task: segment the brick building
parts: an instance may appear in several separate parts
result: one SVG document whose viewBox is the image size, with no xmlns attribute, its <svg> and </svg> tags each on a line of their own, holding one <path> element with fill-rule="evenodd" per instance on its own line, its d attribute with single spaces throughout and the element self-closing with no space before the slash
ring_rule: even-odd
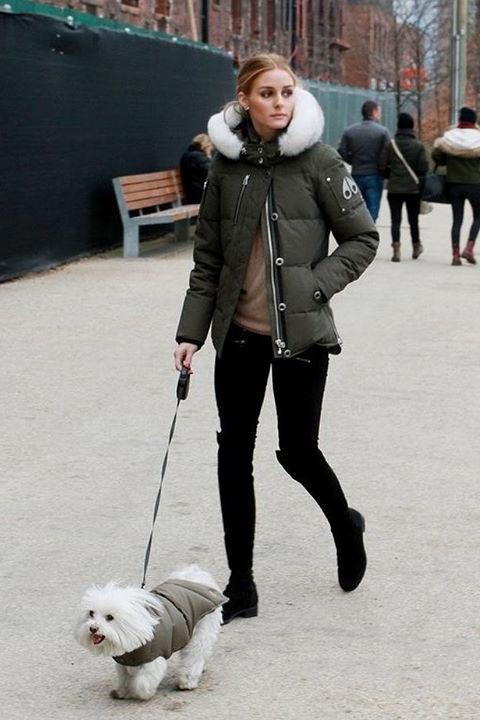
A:
<svg viewBox="0 0 480 720">
<path fill-rule="evenodd" d="M 230 52 L 236 63 L 248 56 L 260 51 L 274 51 L 291 58 L 299 73 L 305 77 L 334 82 L 343 82 L 343 57 L 349 46 L 343 36 L 345 17 L 346 0 L 37 0 L 47 4 L 70 8 L 108 19 L 112 19 L 153 30 L 159 30 L 177 36 L 207 42 Z"/>
<path fill-rule="evenodd" d="M 392 2 L 361 2 L 357 0 L 348 0 L 345 16 L 345 27 L 344 36 L 351 49 L 345 54 L 344 65 L 344 77 L 346 84 L 373 89 L 385 89 L 393 85 L 395 78 L 395 68 L 393 56 L 392 35 L 394 22 Z"/>
</svg>

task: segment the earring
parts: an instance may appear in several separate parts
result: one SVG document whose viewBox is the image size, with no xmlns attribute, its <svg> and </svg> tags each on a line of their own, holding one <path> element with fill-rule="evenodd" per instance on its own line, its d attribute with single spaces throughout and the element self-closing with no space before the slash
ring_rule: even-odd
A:
<svg viewBox="0 0 480 720">
<path fill-rule="evenodd" d="M 250 108 L 249 106 L 245 106 L 244 109 L 247 113 L 248 112 Z"/>
</svg>

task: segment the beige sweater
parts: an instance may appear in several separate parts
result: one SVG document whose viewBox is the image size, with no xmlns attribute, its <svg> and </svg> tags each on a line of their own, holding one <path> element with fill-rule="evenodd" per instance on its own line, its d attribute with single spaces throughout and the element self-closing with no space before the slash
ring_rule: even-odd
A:
<svg viewBox="0 0 480 720">
<path fill-rule="evenodd" d="M 265 259 L 260 227 L 254 239 L 243 286 L 233 319 L 234 323 L 250 331 L 264 335 L 271 335 L 271 326 L 268 305 L 265 271 Z"/>
</svg>

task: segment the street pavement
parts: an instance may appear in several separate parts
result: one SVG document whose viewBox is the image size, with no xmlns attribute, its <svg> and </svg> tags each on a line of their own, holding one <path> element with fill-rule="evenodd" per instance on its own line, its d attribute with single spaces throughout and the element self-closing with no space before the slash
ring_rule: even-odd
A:
<svg viewBox="0 0 480 720">
<path fill-rule="evenodd" d="M 406 228 L 403 232 L 403 262 L 390 263 L 388 211 L 384 200 L 379 224 L 382 240 L 377 259 L 364 276 L 332 301 L 345 350 L 331 361 L 322 421 L 321 446 L 341 480 L 350 503 L 366 515 L 369 564 L 364 582 L 356 592 L 344 595 L 337 585 L 334 547 L 326 522 L 312 500 L 276 463 L 275 415 L 270 391 L 263 409 L 256 456 L 257 513 L 256 576 L 260 597 L 259 618 L 234 622 L 225 627 L 198 691 L 177 692 L 170 672 L 152 702 L 116 701 L 108 696 L 116 673 L 112 660 L 94 658 L 75 643 L 72 633 L 81 595 L 88 585 L 115 579 L 140 584 L 143 559 L 168 432 L 175 407 L 176 376 L 172 360 L 174 334 L 191 263 L 191 247 L 150 243 L 140 259 L 124 261 L 115 251 L 0 285 L 2 512 L 2 571 L 1 656 L 2 714 L 10 720 L 133 719 L 174 716 L 182 720 L 401 720 L 472 720 L 479 717 L 479 568 L 480 266 L 450 267 L 450 208 L 439 206 L 421 221 L 425 254 L 412 262 Z M 222 585 L 227 580 L 216 480 L 216 416 L 212 381 L 213 351 L 209 342 L 196 358 L 189 399 L 181 405 L 165 483 L 149 573 L 150 584 L 156 583 L 174 567 L 194 560 L 211 569 Z"/>
</svg>

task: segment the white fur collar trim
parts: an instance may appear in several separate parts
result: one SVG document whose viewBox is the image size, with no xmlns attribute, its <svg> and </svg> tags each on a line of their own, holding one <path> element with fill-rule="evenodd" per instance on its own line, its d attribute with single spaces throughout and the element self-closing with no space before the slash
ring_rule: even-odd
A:
<svg viewBox="0 0 480 720">
<path fill-rule="evenodd" d="M 444 141 L 454 148 L 460 150 L 472 150 L 480 148 L 480 130 L 473 128 L 454 128 L 445 132 L 442 139 Z"/>
<path fill-rule="evenodd" d="M 296 88 L 294 92 L 295 102 L 292 119 L 286 131 L 279 137 L 279 148 L 282 155 L 289 156 L 296 156 L 320 140 L 324 127 L 324 114 L 319 104 L 312 94 L 302 88 Z M 211 140 L 217 150 L 230 159 L 237 159 L 244 143 L 232 130 L 240 124 L 242 118 L 235 105 L 230 105 L 226 112 L 222 111 L 212 116 L 208 123 L 208 133 Z"/>
</svg>

